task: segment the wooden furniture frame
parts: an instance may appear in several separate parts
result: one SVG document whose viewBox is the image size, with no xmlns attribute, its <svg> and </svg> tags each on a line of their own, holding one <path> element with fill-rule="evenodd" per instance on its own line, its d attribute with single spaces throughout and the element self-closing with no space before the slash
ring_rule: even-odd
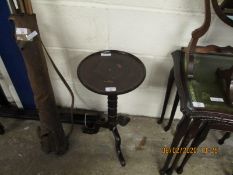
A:
<svg viewBox="0 0 233 175">
<path fill-rule="evenodd" d="M 178 100 L 180 99 L 180 109 L 183 114 L 183 116 L 177 126 L 172 143 L 170 147 L 173 148 L 182 147 L 187 147 L 191 140 L 197 137 L 203 123 L 207 122 L 211 124 L 211 122 L 215 123 L 217 122 L 224 126 L 224 124 L 228 125 L 232 123 L 233 118 L 233 114 L 222 113 L 217 111 L 208 111 L 200 109 L 194 109 L 196 108 L 190 109 L 188 106 L 189 97 L 186 85 L 186 81 L 184 75 L 182 68 L 183 66 L 181 63 L 182 54 L 184 55 L 185 53 L 181 51 L 177 51 L 173 53 L 174 69 L 174 77 L 178 92 Z M 168 154 L 167 158 L 163 167 L 160 172 L 162 174 L 166 174 L 171 175 L 173 171 L 176 167 L 179 160 L 181 156 L 180 154 L 176 155 L 176 156 L 170 168 L 169 167 L 173 158 L 173 154 Z M 183 168 L 182 166 L 177 169 L 178 174 L 183 172 Z M 178 103 L 174 103 L 173 109 L 175 112 Z M 224 127 L 220 127 L 219 130 L 225 130 Z M 203 140 L 206 137 L 200 136 Z M 209 129 L 217 129 L 209 127 Z"/>
<path fill-rule="evenodd" d="M 219 47 L 215 45 L 210 45 L 205 47 L 201 46 L 197 46 L 197 45 L 199 38 L 203 36 L 208 30 L 210 26 L 211 21 L 210 0 L 205 0 L 205 20 L 202 26 L 192 32 L 192 38 L 187 48 L 181 48 L 183 49 L 185 53 L 185 57 L 188 61 L 188 78 L 192 78 L 193 76 L 193 70 L 194 60 L 193 53 L 204 53 L 208 54 L 208 53 L 212 54 L 217 53 L 228 54 L 232 54 L 233 52 L 233 48 L 230 46 L 223 47 Z M 167 106 L 171 91 L 173 83 L 174 83 L 174 68 L 172 68 L 170 72 L 168 80 L 166 93 L 164 102 L 161 116 L 157 123 L 160 124 L 163 122 Z M 212 2 L 213 7 L 216 13 L 219 17 L 222 20 L 227 24 L 233 27 L 233 21 L 226 17 L 227 16 L 223 13 L 218 5 L 217 0 L 211 0 Z M 229 92 L 226 92 L 230 98 L 231 99 L 230 103 L 232 103 L 233 101 L 233 80 L 233 70 L 233 66 L 232 69 L 227 72 L 227 76 L 228 80 L 228 85 L 229 89 L 226 90 Z M 164 127 L 165 132 L 166 131 L 170 129 L 179 100 L 178 94 L 177 92 L 174 101 L 174 103 L 169 120 L 168 124 Z M 229 81 L 229 77 L 231 77 L 230 79 Z"/>
<path fill-rule="evenodd" d="M 168 124 L 165 128 L 167 131 L 170 127 L 179 101 L 180 99 L 180 109 L 183 114 L 182 118 L 178 124 L 173 140 L 171 144 L 171 148 L 175 148 L 179 147 L 182 148 L 187 147 L 191 140 L 194 139 L 191 146 L 199 146 L 205 139 L 210 129 L 217 129 L 225 131 L 229 131 L 222 140 L 229 136 L 229 132 L 233 131 L 233 114 L 216 111 L 211 111 L 199 108 L 190 107 L 189 103 L 190 99 L 188 89 L 186 83 L 188 80 L 194 78 L 193 70 L 194 70 L 194 53 L 211 54 L 222 54 L 224 55 L 233 54 L 233 50 L 231 46 L 224 47 L 220 47 L 213 45 L 203 47 L 197 46 L 199 38 L 203 36 L 208 30 L 210 26 L 211 21 L 211 17 L 210 0 L 205 0 L 205 20 L 202 26 L 192 32 L 192 37 L 187 48 L 183 48 L 182 51 L 177 51 L 172 54 L 173 56 L 174 66 L 171 70 L 169 75 L 167 89 L 163 108 L 161 117 L 158 123 L 161 123 L 163 120 L 167 105 L 168 99 L 170 95 L 172 85 L 175 80 L 177 88 L 177 92 L 171 114 Z M 177 154 L 175 157 L 173 162 L 171 163 L 173 157 L 173 153 L 168 154 L 168 155 L 164 165 L 159 174 L 164 174 L 171 175 L 176 168 L 182 154 Z M 187 162 L 191 155 L 192 154 L 187 154 L 181 164 L 177 169 L 177 173 L 182 173 L 184 166 Z M 183 71 L 184 64 L 181 59 L 186 59 L 187 63 L 187 74 Z M 217 5 L 213 3 L 217 0 L 212 0 L 213 5 Z M 168 166 L 171 164 L 170 168 Z"/>
<path fill-rule="evenodd" d="M 212 4 L 215 11 L 219 18 L 224 22 L 232 27 L 233 27 L 233 21 L 226 16 L 223 12 L 221 8 L 219 6 L 217 2 L 217 0 L 212 0 Z"/>
</svg>

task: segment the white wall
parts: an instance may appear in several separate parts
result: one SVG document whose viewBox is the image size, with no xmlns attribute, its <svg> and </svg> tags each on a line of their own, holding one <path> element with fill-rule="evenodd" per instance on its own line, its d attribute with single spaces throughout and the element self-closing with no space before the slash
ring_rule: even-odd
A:
<svg viewBox="0 0 233 175">
<path fill-rule="evenodd" d="M 22 104 L 15 89 L 11 80 L 4 64 L 0 55 L 0 83 L 1 87 L 3 90 L 9 102 L 15 102 L 16 104 L 19 108 L 23 108 Z"/>
<path fill-rule="evenodd" d="M 80 84 L 76 74 L 76 70 L 80 61 L 90 54 L 97 51 L 107 49 L 114 49 L 127 51 L 139 57 L 145 64 L 147 71 L 147 75 L 145 81 L 139 88 L 128 94 L 119 96 L 119 112 L 140 115 L 156 117 L 160 115 L 165 92 L 167 77 L 172 64 L 171 52 L 183 46 L 187 46 L 190 39 L 191 31 L 202 24 L 203 20 L 203 0 L 102 0 L 33 0 L 33 7 L 34 11 L 37 15 L 41 35 L 44 42 L 55 62 L 75 92 L 76 96 L 75 106 L 77 107 L 102 110 L 106 110 L 106 97 L 92 93 Z M 213 14 L 213 23 L 207 35 L 201 40 L 201 44 L 215 43 L 221 45 L 233 45 L 232 35 L 233 29 L 227 26 L 223 23 Z M 70 98 L 67 91 L 54 71 L 49 63 L 50 73 L 58 103 L 66 106 L 70 106 Z M 177 118 L 182 114 L 178 113 Z"/>
</svg>

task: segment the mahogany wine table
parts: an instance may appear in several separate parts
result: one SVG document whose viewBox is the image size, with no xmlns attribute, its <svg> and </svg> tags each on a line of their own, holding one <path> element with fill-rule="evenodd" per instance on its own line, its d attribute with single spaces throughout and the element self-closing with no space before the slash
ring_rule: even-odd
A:
<svg viewBox="0 0 233 175">
<path fill-rule="evenodd" d="M 115 141 L 116 152 L 119 160 L 122 166 L 125 166 L 125 161 L 120 147 L 121 143 L 121 139 L 117 127 L 117 125 L 125 126 L 129 121 L 129 118 L 124 116 L 117 116 L 117 95 L 124 94 L 129 92 L 137 88 L 143 81 L 145 79 L 146 71 L 144 64 L 135 56 L 131 54 L 122 51 L 112 50 L 106 50 L 104 51 L 97 52 L 88 56 L 79 64 L 77 72 L 79 78 L 82 84 L 88 89 L 96 93 L 108 96 L 108 116 L 107 120 L 99 122 L 99 126 L 110 129 L 114 135 Z"/>
</svg>

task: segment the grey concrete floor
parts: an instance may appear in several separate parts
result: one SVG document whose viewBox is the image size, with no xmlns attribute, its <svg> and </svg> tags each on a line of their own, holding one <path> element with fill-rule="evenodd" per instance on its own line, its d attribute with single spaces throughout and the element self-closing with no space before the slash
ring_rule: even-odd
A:
<svg viewBox="0 0 233 175">
<path fill-rule="evenodd" d="M 6 134 L 0 137 L 0 175 L 159 175 L 159 170 L 165 161 L 166 155 L 162 153 L 162 147 L 170 145 L 177 121 L 173 124 L 172 129 L 167 132 L 163 131 L 162 126 L 157 124 L 155 119 L 144 117 L 131 117 L 131 122 L 125 127 L 119 127 L 122 140 L 122 148 L 126 161 L 126 167 L 121 167 L 115 154 L 113 135 L 108 130 L 102 129 L 97 135 L 92 135 L 82 134 L 80 126 L 75 125 L 74 131 L 70 141 L 70 149 L 64 156 L 57 156 L 52 154 L 46 155 L 41 151 L 39 141 L 36 132 L 36 128 L 40 123 L 36 121 L 27 121 L 21 120 L 0 118 L 0 120 L 6 128 Z M 225 144 L 221 146 L 217 145 L 216 140 L 223 134 L 218 131 L 212 131 L 205 142 L 200 146 L 214 147 L 218 147 L 220 151 L 216 155 L 199 153 L 194 155 L 187 164 L 184 171 L 183 175 L 230 175 L 233 171 L 233 139 L 228 139 Z M 144 145 L 139 143 L 146 137 Z M 64 124 L 66 131 L 70 125 Z"/>
</svg>

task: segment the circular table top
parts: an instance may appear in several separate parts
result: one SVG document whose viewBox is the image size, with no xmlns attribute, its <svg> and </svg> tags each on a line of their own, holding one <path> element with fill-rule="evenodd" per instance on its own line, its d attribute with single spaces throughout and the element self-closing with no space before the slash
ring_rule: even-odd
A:
<svg viewBox="0 0 233 175">
<path fill-rule="evenodd" d="M 114 50 L 107 50 L 103 51 L 97 52 L 88 56 L 79 64 L 77 72 L 79 78 L 82 84 L 88 89 L 96 93 L 106 95 L 117 94 L 123 94 L 131 91 L 138 87 L 143 81 L 145 79 L 146 71 L 144 64 L 135 56 L 131 54 L 125 52 Z"/>
</svg>

